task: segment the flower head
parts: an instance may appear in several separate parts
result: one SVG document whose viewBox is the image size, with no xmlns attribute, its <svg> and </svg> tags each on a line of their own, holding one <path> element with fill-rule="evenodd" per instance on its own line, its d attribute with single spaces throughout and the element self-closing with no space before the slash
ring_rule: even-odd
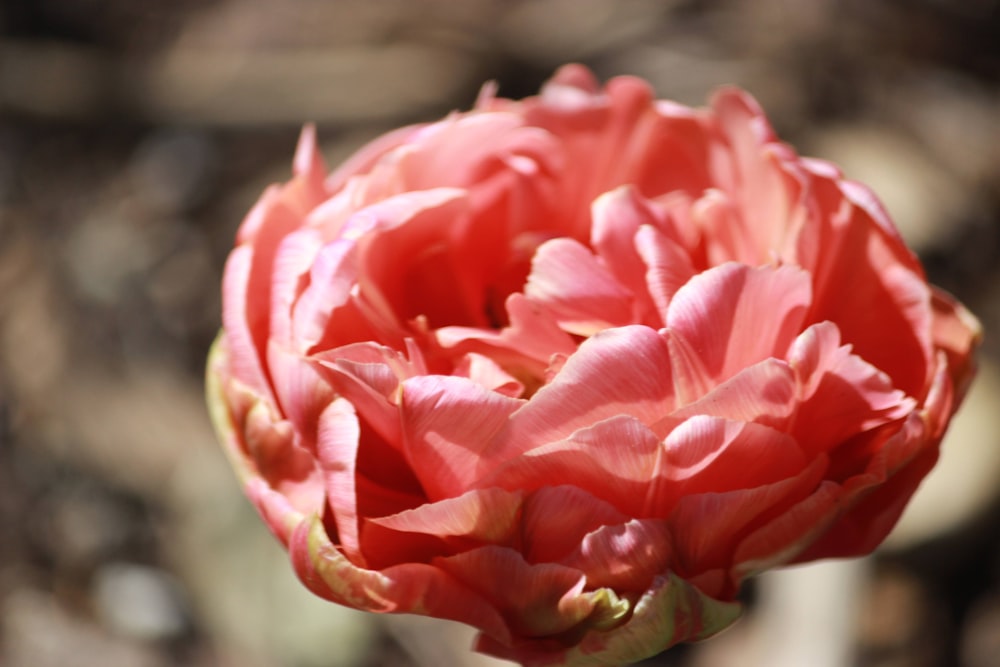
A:
<svg viewBox="0 0 1000 667">
<path fill-rule="evenodd" d="M 657 100 L 642 80 L 622 76 L 600 87 L 586 69 L 567 65 L 533 99 L 499 100 L 487 88 L 474 110 L 384 135 L 328 174 L 309 127 L 302 134 L 292 181 L 269 189 L 244 221 L 224 272 L 224 327 L 209 363 L 209 396 L 217 429 L 253 503 L 288 551 L 301 580 L 319 596 L 366 611 L 415 613 L 462 621 L 479 628 L 478 650 L 531 665 L 609 665 L 638 660 L 676 643 L 708 636 L 735 620 L 740 582 L 763 569 L 817 558 L 866 554 L 881 542 L 937 456 L 940 439 L 970 380 L 979 324 L 959 303 L 931 285 L 873 194 L 826 162 L 802 158 L 777 138 L 755 101 L 739 89 L 721 89 L 704 110 Z"/>
</svg>

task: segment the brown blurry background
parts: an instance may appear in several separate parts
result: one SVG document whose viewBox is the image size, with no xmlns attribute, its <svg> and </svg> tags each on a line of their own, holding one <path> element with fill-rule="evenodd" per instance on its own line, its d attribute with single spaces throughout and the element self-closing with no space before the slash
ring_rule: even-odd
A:
<svg viewBox="0 0 1000 667">
<path fill-rule="evenodd" d="M 315 120 L 331 165 L 376 133 L 404 123 L 429 120 L 471 104 L 482 81 L 496 79 L 504 96 L 531 95 L 559 63 L 583 61 L 604 78 L 625 72 L 647 77 L 663 97 L 699 105 L 717 84 L 739 83 L 759 97 L 780 133 L 805 153 L 832 159 L 877 191 L 925 262 L 931 279 L 961 297 L 992 332 L 1000 316 L 1000 6 L 998 0 L 721 0 L 717 2 L 632 0 L 0 0 L 0 664 L 7 666 L 371 667 L 424 665 L 480 664 L 463 653 L 468 637 L 449 625 L 385 621 L 319 602 L 299 588 L 280 550 L 243 498 L 209 431 L 200 382 L 205 355 L 219 325 L 221 269 L 238 223 L 266 184 L 287 178 L 299 126 Z M 1000 417 L 997 410 L 996 341 L 987 335 L 982 377 L 945 446 L 944 460 L 887 547 L 865 565 L 858 610 L 851 615 L 850 664 L 878 667 L 1000 666 Z M 764 603 L 751 585 L 747 618 L 714 642 L 674 650 L 642 664 L 696 667 L 746 664 Z"/>
</svg>

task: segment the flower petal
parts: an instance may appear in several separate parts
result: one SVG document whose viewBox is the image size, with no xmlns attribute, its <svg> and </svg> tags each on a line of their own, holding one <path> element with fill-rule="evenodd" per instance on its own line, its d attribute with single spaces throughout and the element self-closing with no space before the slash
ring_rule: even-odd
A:
<svg viewBox="0 0 1000 667">
<path fill-rule="evenodd" d="M 734 553 L 747 533 L 767 523 L 807 496 L 820 484 L 827 465 L 825 459 L 817 458 L 794 474 L 771 483 L 756 487 L 686 496 L 680 499 L 669 520 L 673 534 L 674 568 L 682 575 L 687 577 L 715 569 L 728 569 L 734 566 Z M 708 595 L 730 597 L 737 593 L 736 582 L 720 582 L 727 586 L 721 590 L 707 590 Z"/>
<path fill-rule="evenodd" d="M 504 464 L 495 466 L 478 483 L 483 486 L 495 485 L 510 489 L 537 490 L 547 486 L 571 484 L 608 503 L 628 516 L 644 516 L 646 490 L 661 457 L 660 439 L 637 419 L 623 414 L 597 422 L 592 426 L 580 429 L 564 440 L 552 442 L 512 458 Z"/>
<path fill-rule="evenodd" d="M 765 425 L 784 430 L 795 415 L 798 404 L 796 379 L 788 363 L 774 359 L 766 359 L 740 371 L 724 382 L 710 389 L 696 400 L 677 410 L 664 420 L 664 424 L 676 424 L 685 419 L 700 415 L 710 416 Z M 658 424 L 653 430 L 661 431 Z"/>
<path fill-rule="evenodd" d="M 430 498 L 435 500 L 456 496 L 472 488 L 479 476 L 481 468 L 488 466 L 489 454 L 496 436 L 523 402 L 484 389 L 469 379 L 432 375 L 412 378 L 403 383 L 400 404 L 400 414 L 405 451 L 412 467 Z"/>
<path fill-rule="evenodd" d="M 683 422 L 669 434 L 663 444 L 663 457 L 647 491 L 645 516 L 667 517 L 690 497 L 705 494 L 716 494 L 768 485 L 799 474 L 808 463 L 797 443 L 786 434 L 764 425 L 733 421 L 699 414 Z"/>
<path fill-rule="evenodd" d="M 843 510 L 831 528 L 805 551 L 797 556 L 793 562 L 805 562 L 819 558 L 857 556 L 869 553 L 883 540 L 895 524 L 909 499 L 936 461 L 939 453 L 937 441 L 928 442 L 928 427 L 918 414 L 912 413 L 903 423 L 902 427 L 894 430 L 882 427 L 890 436 L 877 444 L 863 470 L 841 482 L 843 494 L 838 504 Z"/>
<path fill-rule="evenodd" d="M 337 398 L 330 403 L 320 416 L 317 449 L 317 461 L 322 472 L 328 507 L 337 530 L 337 542 L 352 561 L 363 562 L 360 550 L 356 479 L 357 452 L 360 442 L 360 426 L 353 407 L 347 399 Z"/>
<path fill-rule="evenodd" d="M 935 347 L 944 350 L 947 354 L 947 366 L 959 400 L 963 397 L 974 372 L 974 350 L 980 342 L 983 334 L 981 324 L 966 308 L 943 290 L 932 288 L 933 328 L 933 338 Z"/>
<path fill-rule="evenodd" d="M 512 538 L 519 518 L 524 494 L 518 491 L 507 491 L 496 488 L 471 490 L 459 496 L 423 505 L 394 515 L 368 519 L 371 522 L 396 531 L 424 533 L 441 537 L 460 537 L 495 544 L 505 543 Z"/>
</svg>

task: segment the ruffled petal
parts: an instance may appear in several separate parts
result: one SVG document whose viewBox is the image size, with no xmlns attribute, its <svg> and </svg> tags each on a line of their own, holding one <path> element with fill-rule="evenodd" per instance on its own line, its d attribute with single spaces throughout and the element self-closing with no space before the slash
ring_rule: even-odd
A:
<svg viewBox="0 0 1000 667">
<path fill-rule="evenodd" d="M 797 338 L 789 354 L 789 362 L 799 376 L 801 403 L 796 420 L 789 430 L 810 453 L 823 452 L 852 436 L 905 416 L 916 407 L 916 401 L 894 388 L 891 378 L 851 352 L 850 346 L 842 346 L 837 326 L 829 321 L 811 326 Z"/>
<path fill-rule="evenodd" d="M 700 415 L 710 416 L 765 425 L 784 431 L 795 416 L 799 404 L 796 377 L 787 362 L 775 359 L 766 359 L 740 371 L 724 382 L 709 389 L 695 400 L 680 408 L 664 420 L 664 426 L 678 423 L 683 420 Z M 658 424 L 655 429 L 660 432 L 662 428 Z"/>
<path fill-rule="evenodd" d="M 853 352 L 891 377 L 896 388 L 920 400 L 930 380 L 932 356 L 932 324 L 931 295 L 918 262 L 883 218 L 871 192 L 862 197 L 857 187 L 848 185 L 848 197 L 843 181 L 836 178 L 836 171 L 813 166 L 812 187 L 816 205 L 823 214 L 814 217 L 816 224 L 810 226 L 810 234 L 803 241 L 820 249 L 813 265 L 807 266 L 812 274 L 814 290 L 812 321 L 832 321 L 836 323 L 845 342 L 853 345 Z"/>
<path fill-rule="evenodd" d="M 325 245 L 317 252 L 309 268 L 308 282 L 291 311 L 291 322 L 292 334 L 302 352 L 307 353 L 326 336 L 333 313 L 346 304 L 350 297 L 352 287 L 357 277 L 357 260 L 354 242 L 339 240 Z M 364 340 L 365 331 L 354 332 L 354 340 Z M 339 329 L 345 328 L 342 316 L 338 317 L 335 326 Z"/>
<path fill-rule="evenodd" d="M 499 393 L 503 395 L 516 398 L 521 396 L 526 386 L 516 378 L 508 373 L 490 357 L 471 352 L 462 357 L 452 375 L 468 378 L 485 389 Z"/>
<path fill-rule="evenodd" d="M 654 300 L 646 283 L 646 271 L 640 251 L 643 244 L 637 242 L 636 236 L 641 228 L 649 226 L 656 228 L 664 226 L 665 213 L 654 206 L 652 202 L 639 195 L 634 186 L 626 185 L 600 196 L 593 202 L 591 210 L 592 223 L 590 243 L 602 262 L 621 285 L 634 296 L 634 322 L 660 327 L 663 323 Z"/>
<path fill-rule="evenodd" d="M 676 241 L 653 226 L 645 225 L 638 230 L 634 240 L 636 248 L 646 269 L 645 282 L 646 290 L 656 307 L 657 321 L 661 325 L 666 323 L 670 303 L 677 291 L 697 273 L 688 254 Z"/>
<path fill-rule="evenodd" d="M 692 496 L 721 493 L 764 486 L 799 474 L 809 464 L 797 443 L 790 436 L 767 426 L 700 415 L 684 421 L 668 435 L 663 444 L 663 458 L 647 491 L 645 515 L 664 517 L 669 516 L 674 508 Z"/>
<path fill-rule="evenodd" d="M 435 341 L 442 347 L 456 354 L 476 352 L 489 356 L 508 366 L 521 369 L 532 375 L 542 376 L 553 355 L 571 355 L 577 347 L 572 336 L 562 330 L 552 315 L 520 293 L 513 293 L 506 299 L 505 306 L 510 324 L 499 331 L 488 329 L 458 326 L 441 327 L 434 332 Z"/>
</svg>

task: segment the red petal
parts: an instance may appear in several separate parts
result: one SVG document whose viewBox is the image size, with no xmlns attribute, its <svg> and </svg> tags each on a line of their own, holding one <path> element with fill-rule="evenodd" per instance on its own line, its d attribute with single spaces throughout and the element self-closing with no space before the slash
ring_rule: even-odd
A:
<svg viewBox="0 0 1000 667">
<path fill-rule="evenodd" d="M 850 346 L 841 346 L 839 332 L 833 323 L 825 322 L 810 327 L 796 341 L 789 354 L 789 360 L 799 377 L 801 405 L 794 426 L 789 430 L 809 453 L 824 452 L 851 437 L 907 415 L 917 403 L 893 387 L 891 378 L 851 352 Z"/>
</svg>

